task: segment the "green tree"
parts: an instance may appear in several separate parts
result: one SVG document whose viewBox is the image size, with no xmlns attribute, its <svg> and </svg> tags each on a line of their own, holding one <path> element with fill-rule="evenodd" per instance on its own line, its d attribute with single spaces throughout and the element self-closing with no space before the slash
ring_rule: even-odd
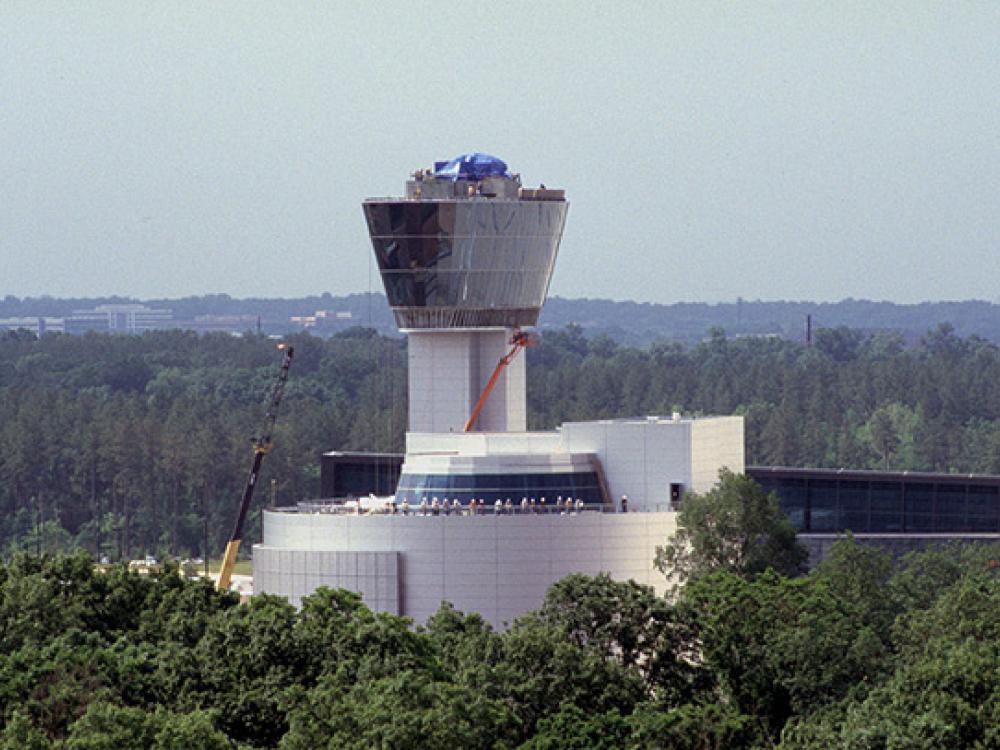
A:
<svg viewBox="0 0 1000 750">
<path fill-rule="evenodd" d="M 882 457 L 884 470 L 889 470 L 890 459 L 897 451 L 901 442 L 897 427 L 889 409 L 882 406 L 873 413 L 867 424 L 868 432 L 873 449 Z"/>
<path fill-rule="evenodd" d="M 670 710 L 663 710 L 658 707 L 643 705 L 628 719 L 632 732 L 629 747 L 639 750 L 727 750 L 752 746 L 753 734 L 749 717 L 741 715 L 731 706 L 715 702 L 686 704 Z"/>
<path fill-rule="evenodd" d="M 308 656 L 293 637 L 296 620 L 295 609 L 284 599 L 266 595 L 254 596 L 248 605 L 225 610 L 209 620 L 204 634 L 193 648 L 169 650 L 161 669 L 161 678 L 174 694 L 169 698 L 177 708 L 184 711 L 206 708 L 216 709 L 220 726 L 226 734 L 237 741 L 265 747 L 276 745 L 287 729 L 284 692 L 301 681 L 309 685 Z"/>
<path fill-rule="evenodd" d="M 514 720 L 508 707 L 502 702 L 449 682 L 436 680 L 425 671 L 405 670 L 395 675 L 360 681 L 345 689 L 333 675 L 322 678 L 317 686 L 300 699 L 290 716 L 290 729 L 279 745 L 284 750 L 316 750 L 323 747 L 332 750 L 367 750 L 371 748 L 454 750 L 512 747 Z"/>
<path fill-rule="evenodd" d="M 890 582 L 898 577 L 891 558 L 878 548 L 860 544 L 849 533 L 846 538 L 837 540 L 813 571 L 812 577 L 828 586 L 834 595 L 857 608 L 864 624 L 871 627 L 881 640 L 888 642 L 891 636 L 891 628 L 896 617 L 902 609 L 890 586 Z"/>
<path fill-rule="evenodd" d="M 563 704 L 558 712 L 540 721 L 536 732 L 532 738 L 520 746 L 520 750 L 618 750 L 630 745 L 631 729 L 629 721 L 616 710 L 598 714 L 590 714 L 571 704 Z"/>
<path fill-rule="evenodd" d="M 412 630 L 412 620 L 386 613 L 375 613 L 362 603 L 360 594 L 322 587 L 303 601 L 293 630 L 294 648 L 301 662 L 300 681 L 307 682 L 322 675 L 332 675 L 345 690 L 359 681 L 386 677 L 407 670 L 432 672 L 437 676 L 436 665 L 428 639 Z"/>
<path fill-rule="evenodd" d="M 89 706 L 88 710 L 71 726 L 65 745 L 67 750 L 138 750 L 142 748 L 153 748 L 156 736 L 162 724 L 162 716 L 137 708 L 121 707 L 109 703 L 97 702 Z"/>
<path fill-rule="evenodd" d="M 839 703 L 817 712 L 803 712 L 786 727 L 780 747 L 788 750 L 823 746 L 850 748 L 916 748 L 920 750 L 943 748 L 988 748 L 1000 746 L 1000 648 L 997 644 L 1000 637 L 1000 581 L 984 569 L 972 569 L 937 598 L 928 610 L 911 610 L 902 615 L 895 625 L 896 669 L 889 679 L 869 692 L 857 691 Z"/>
<path fill-rule="evenodd" d="M 865 622 L 865 611 L 834 593 L 827 581 L 815 575 L 796 579 L 782 578 L 772 570 L 751 582 L 724 571 L 688 583 L 683 592 L 681 605 L 697 625 L 701 658 L 719 681 L 724 697 L 746 719 L 758 743 L 768 746 L 776 741 L 787 721 L 826 703 L 840 699 L 878 678 L 888 648 L 873 628 Z"/>
<path fill-rule="evenodd" d="M 448 602 L 443 602 L 438 611 L 428 620 L 424 629 L 439 663 L 456 681 L 478 689 L 484 689 L 490 682 L 490 665 L 495 662 L 501 647 L 501 638 L 479 613 L 460 613 Z"/>
<path fill-rule="evenodd" d="M 20 709 L 15 709 L 14 713 L 8 718 L 6 725 L 0 737 L 0 750 L 51 750 L 52 742 L 32 724 L 29 718 Z"/>
<path fill-rule="evenodd" d="M 843 326 L 835 328 L 821 328 L 816 331 L 815 338 L 815 344 L 817 349 L 827 356 L 838 362 L 846 362 L 856 358 L 859 349 L 865 337 L 861 331 Z"/>
<path fill-rule="evenodd" d="M 636 670 L 625 667 L 617 660 L 611 659 L 598 647 L 581 645 L 567 635 L 563 628 L 533 614 L 529 614 L 517 620 L 512 628 L 503 635 L 495 669 L 491 673 L 495 695 L 506 698 L 523 727 L 522 741 L 531 738 L 540 720 L 557 712 L 562 704 L 572 704 L 589 713 L 604 713 L 616 708 L 623 715 L 629 713 L 634 705 L 644 698 L 647 692 L 642 676 Z"/>
<path fill-rule="evenodd" d="M 693 638 L 690 627 L 678 617 L 675 609 L 649 587 L 635 583 L 614 581 L 606 573 L 592 577 L 576 573 L 561 580 L 550 588 L 537 615 L 539 619 L 558 628 L 569 641 L 591 649 L 641 675 L 649 693 L 663 705 L 673 705 L 691 701 L 698 692 L 707 689 L 709 678 L 692 659 L 691 646 Z"/>
<path fill-rule="evenodd" d="M 235 743 L 215 727 L 211 715 L 206 712 L 197 711 L 191 713 L 173 716 L 164 721 L 154 740 L 153 750 L 228 750 L 235 747 Z"/>
<path fill-rule="evenodd" d="M 909 552 L 898 561 L 889 582 L 889 594 L 899 612 L 915 613 L 932 608 L 939 598 L 968 576 L 990 575 L 997 572 L 996 561 L 1000 561 L 1000 545 L 974 545 L 952 542 Z"/>
<path fill-rule="evenodd" d="M 719 483 L 704 495 L 686 493 L 678 517 L 678 529 L 665 546 L 657 548 L 656 567 L 678 585 L 715 571 L 728 571 L 745 578 L 752 578 L 770 568 L 784 575 L 799 575 L 803 570 L 807 555 L 805 548 L 797 542 L 794 527 L 780 511 L 775 494 L 766 494 L 757 483 L 745 476 L 723 469 L 719 475 Z"/>
<path fill-rule="evenodd" d="M 65 750 L 227 750 L 236 747 L 225 735 L 214 727 L 210 716 L 202 711 L 188 714 L 174 714 L 158 706 L 154 711 L 103 703 L 93 703 L 81 718 L 72 725 L 64 745 Z"/>
</svg>

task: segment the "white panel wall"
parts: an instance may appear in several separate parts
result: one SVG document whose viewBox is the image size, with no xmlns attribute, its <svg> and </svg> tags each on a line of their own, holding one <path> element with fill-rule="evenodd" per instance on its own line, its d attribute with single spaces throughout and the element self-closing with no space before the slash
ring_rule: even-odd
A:
<svg viewBox="0 0 1000 750">
<path fill-rule="evenodd" d="M 719 469 L 725 465 L 738 473 L 744 470 L 744 436 L 743 417 L 709 417 L 673 419 L 658 418 L 565 423 L 559 429 L 566 451 L 596 453 L 602 462 L 612 496 L 617 502 L 623 493 L 628 495 L 631 508 L 642 510 L 664 509 L 669 505 L 669 484 L 680 483 L 686 489 L 705 492 L 716 483 Z"/>
<path fill-rule="evenodd" d="M 470 411 L 471 387 L 470 366 L 470 334 L 462 332 L 444 333 L 411 333 L 408 337 L 409 420 L 410 428 L 420 431 L 437 432 L 460 431 Z"/>
<path fill-rule="evenodd" d="M 446 474 L 512 474 L 588 472 L 592 470 L 592 454 L 558 453 L 524 454 L 493 453 L 482 456 L 475 456 L 440 454 L 407 454 L 403 468 L 406 473 L 435 475 Z"/>
<path fill-rule="evenodd" d="M 394 552 L 361 552 L 288 550 L 258 546 L 254 548 L 253 564 L 255 579 L 264 591 L 273 592 L 278 591 L 297 607 L 301 599 L 322 586 L 347 589 L 359 593 L 372 610 L 400 614 L 398 554 Z"/>
<path fill-rule="evenodd" d="M 478 612 L 498 627 L 540 606 L 548 586 L 569 574 L 606 572 L 619 580 L 635 580 L 664 593 L 668 580 L 652 566 L 656 551 L 676 529 L 676 513 L 605 514 L 594 512 L 565 515 L 408 516 L 275 513 L 264 512 L 264 544 L 254 546 L 255 592 L 283 595 L 295 601 L 321 585 L 345 585 L 351 582 L 342 573 L 330 574 L 326 558 L 316 556 L 328 553 L 363 553 L 399 553 L 399 611 L 421 623 L 436 612 L 443 600 L 451 601 L 459 610 Z M 379 598 L 366 598 L 367 603 L 378 608 Z"/>
<path fill-rule="evenodd" d="M 690 486 L 692 479 L 692 466 L 691 462 L 693 438 L 693 423 L 659 422 L 645 425 L 646 458 L 645 487 L 645 506 L 652 508 L 666 508 L 670 501 L 670 483 L 679 483 L 686 487 Z"/>
<path fill-rule="evenodd" d="M 726 467 L 736 473 L 743 473 L 745 469 L 745 456 L 744 421 L 742 417 L 720 417 L 694 421 L 692 428 L 692 445 L 691 466 L 692 476 L 691 489 L 700 493 L 708 491 L 717 483 L 719 468 Z"/>
<path fill-rule="evenodd" d="M 566 423 L 555 432 L 448 434 L 408 433 L 405 471 L 439 474 L 450 466 L 465 473 L 475 470 L 492 471 L 503 462 L 503 471 L 515 471 L 519 460 L 525 472 L 539 463 L 530 456 L 561 458 L 569 454 L 596 454 L 601 461 L 612 497 L 617 502 L 623 494 L 628 495 L 633 510 L 665 510 L 670 502 L 670 484 L 676 483 L 699 492 L 705 492 L 716 483 L 719 469 L 725 466 L 737 472 L 745 470 L 743 417 L 708 417 L 704 418 L 611 420 Z M 454 457 L 451 464 L 443 463 L 442 454 L 452 454 L 466 459 L 465 464 Z M 422 469 L 434 461 L 441 463 L 434 472 Z"/>
<path fill-rule="evenodd" d="M 510 362 L 501 375 L 477 422 L 475 429 L 481 432 L 523 432 L 526 428 L 526 403 L 525 356 L 522 351 Z M 473 406 L 492 376 L 499 361 L 510 349 L 511 329 L 476 332 L 474 336 L 478 344 L 477 359 L 479 372 L 475 373 Z"/>
<path fill-rule="evenodd" d="M 415 432 L 411 431 L 406 434 L 406 454 L 436 453 L 454 453 L 462 455 L 477 456 L 507 453 L 514 454 L 527 454 L 552 453 L 567 450 L 563 445 L 562 438 L 558 432 L 490 433 L 479 432 L 438 434 Z"/>
<path fill-rule="evenodd" d="M 669 484 L 678 483 L 688 486 L 691 480 L 690 420 L 675 422 L 639 420 L 608 420 L 597 422 L 566 423 L 560 429 L 564 444 L 572 451 L 590 451 L 597 454 L 602 463 L 612 497 L 617 503 L 623 494 L 628 496 L 631 510 L 664 510 L 669 505 Z"/>
<path fill-rule="evenodd" d="M 509 349 L 510 331 L 501 329 L 412 331 L 408 332 L 409 430 L 415 432 L 460 433 L 500 359 Z M 523 354 L 515 358 L 501 376 L 477 423 L 477 431 L 522 431 L 526 428 L 525 359 Z"/>
<path fill-rule="evenodd" d="M 522 351 L 514 359 L 506 369 L 496 389 L 502 389 L 504 393 L 506 426 L 503 430 L 493 427 L 489 428 L 496 432 L 504 431 L 509 432 L 524 432 L 527 428 L 526 365 L 527 359 L 526 352 Z M 496 366 L 496 361 L 491 364 L 491 371 Z"/>
</svg>

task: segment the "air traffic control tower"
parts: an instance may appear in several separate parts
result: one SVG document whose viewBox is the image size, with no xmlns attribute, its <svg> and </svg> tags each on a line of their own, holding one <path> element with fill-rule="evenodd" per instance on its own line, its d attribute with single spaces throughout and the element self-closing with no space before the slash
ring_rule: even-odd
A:
<svg viewBox="0 0 1000 750">
<path fill-rule="evenodd" d="M 407 182 L 404 197 L 367 199 L 363 205 L 380 274 L 398 326 L 409 338 L 409 431 L 419 433 L 461 432 L 500 359 L 507 353 L 516 330 L 536 323 L 549 286 L 568 209 L 563 190 L 522 187 L 519 175 L 511 174 L 503 160 L 476 152 L 414 172 Z M 483 432 L 513 432 L 526 430 L 525 359 L 515 356 L 502 373 L 471 430 Z"/>
<path fill-rule="evenodd" d="M 743 417 L 685 417 L 680 413 L 565 423 L 552 430 L 526 432 L 525 356 L 513 356 L 526 338 L 521 328 L 535 325 L 549 285 L 568 209 L 562 190 L 526 188 L 499 158 L 472 153 L 412 174 L 403 197 L 364 200 L 363 207 L 387 297 L 409 347 L 409 429 L 394 494 L 320 498 L 262 512 L 262 541 L 253 547 L 254 591 L 285 596 L 296 605 L 320 586 L 358 591 L 369 607 L 425 622 L 446 600 L 462 611 L 477 612 L 498 628 L 540 605 L 549 586 L 566 575 L 606 573 L 619 580 L 634 580 L 663 592 L 669 582 L 655 566 L 656 550 L 676 529 L 676 506 L 686 489 L 703 492 L 715 485 L 720 467 L 744 471 Z"/>
</svg>

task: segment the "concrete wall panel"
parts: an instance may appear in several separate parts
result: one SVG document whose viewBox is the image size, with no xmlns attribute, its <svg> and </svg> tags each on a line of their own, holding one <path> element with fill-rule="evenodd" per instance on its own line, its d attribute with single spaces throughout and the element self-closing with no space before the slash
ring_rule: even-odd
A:
<svg viewBox="0 0 1000 750">
<path fill-rule="evenodd" d="M 437 517 L 369 516 L 265 512 L 265 543 L 254 547 L 255 590 L 283 595 L 296 603 L 320 584 L 360 591 L 370 607 L 424 620 L 438 610 L 442 600 L 449 600 L 460 610 L 477 611 L 497 626 L 539 606 L 549 585 L 574 572 L 593 574 L 604 571 L 621 580 L 632 578 L 665 591 L 667 580 L 652 567 L 656 544 L 663 544 L 676 527 L 675 513 L 653 513 L 510 516 L 441 516 Z"/>
</svg>

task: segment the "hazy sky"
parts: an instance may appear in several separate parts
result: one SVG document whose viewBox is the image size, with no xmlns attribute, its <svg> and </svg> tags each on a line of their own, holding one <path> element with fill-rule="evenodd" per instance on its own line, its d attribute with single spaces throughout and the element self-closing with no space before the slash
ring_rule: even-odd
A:
<svg viewBox="0 0 1000 750">
<path fill-rule="evenodd" d="M 399 194 L 409 171 L 472 149 L 497 154 L 529 182 L 565 187 L 572 204 L 551 293 L 660 302 L 746 299 L 997 299 L 1000 294 L 1000 2 L 642 3 L 531 2 L 445 3 L 55 2 L 0 2 L 0 294 L 179 296 L 215 292 L 248 297 L 368 290 L 370 248 L 359 203 L 365 196 Z"/>
</svg>

